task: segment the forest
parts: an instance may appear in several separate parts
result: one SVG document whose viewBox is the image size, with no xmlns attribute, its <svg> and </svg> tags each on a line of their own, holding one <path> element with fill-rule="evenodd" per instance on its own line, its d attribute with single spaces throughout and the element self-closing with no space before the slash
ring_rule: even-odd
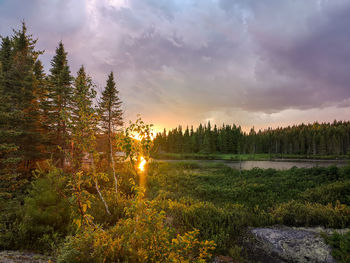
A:
<svg viewBox="0 0 350 263">
<path fill-rule="evenodd" d="M 47 75 L 39 58 L 43 51 L 36 50 L 36 40 L 28 32 L 24 22 L 21 28 L 13 31 L 13 36 L 2 37 L 0 51 L 0 191 L 0 250 L 22 249 L 40 252 L 53 256 L 52 260 L 59 262 L 203 262 L 210 257 L 215 245 L 213 241 L 198 240 L 198 231 L 194 230 L 178 233 L 165 225 L 165 214 L 154 203 L 144 197 L 144 186 L 140 184 L 140 177 L 144 170 L 143 164 L 149 160 L 152 147 L 151 132 L 151 125 L 145 123 L 139 118 L 123 130 L 123 113 L 113 72 L 108 75 L 105 88 L 98 99 L 95 85 L 82 65 L 74 77 L 71 73 L 63 42 L 59 42 Z M 118 158 L 113 154 L 117 151 L 122 151 L 126 154 Z"/>
<path fill-rule="evenodd" d="M 260 262 L 260 258 L 254 258 L 243 242 L 248 228 L 278 225 L 305 227 L 350 228 L 350 166 L 336 167 L 293 168 L 288 170 L 254 169 L 241 171 L 216 163 L 199 164 L 194 162 L 163 162 L 152 159 L 158 152 L 191 153 L 274 153 L 320 155 L 349 155 L 350 122 L 343 122 L 303 125 L 255 132 L 253 128 L 249 134 L 242 132 L 240 127 L 227 125 L 212 129 L 210 123 L 183 132 L 181 128 L 159 134 L 153 141 L 152 126 L 141 119 L 125 123 L 117 82 L 112 71 L 108 74 L 102 93 L 98 95 L 94 82 L 82 65 L 75 75 L 70 70 L 68 56 L 63 43 L 59 41 L 49 69 L 45 70 L 39 58 L 44 52 L 36 49 L 37 39 L 28 33 L 24 22 L 19 30 L 14 30 L 12 35 L 1 38 L 0 57 L 0 251 L 10 250 L 31 251 L 44 255 L 47 262 L 199 262 L 212 262 L 219 256 L 229 257 L 230 262 Z M 350 236 L 349 232 L 343 235 L 335 233 L 324 238 L 333 249 L 333 256 L 340 262 L 349 262 Z"/>
<path fill-rule="evenodd" d="M 161 151 L 173 153 L 214 153 L 251 154 L 259 154 L 296 155 L 313 156 L 317 155 L 321 156 L 330 155 L 337 156 L 350 154 L 350 122 L 346 121 L 335 121 L 332 123 L 319 123 L 295 125 L 283 128 L 278 128 L 274 129 L 270 128 L 263 130 L 255 131 L 253 127 L 249 133 L 243 132 L 240 126 L 223 124 L 220 128 L 215 125 L 212 129 L 210 122 L 205 125 L 200 124 L 196 129 L 187 127 L 184 131 L 181 126 L 171 130 L 167 133 L 165 129 L 163 133 L 158 133 L 156 139 L 156 143 Z"/>
</svg>

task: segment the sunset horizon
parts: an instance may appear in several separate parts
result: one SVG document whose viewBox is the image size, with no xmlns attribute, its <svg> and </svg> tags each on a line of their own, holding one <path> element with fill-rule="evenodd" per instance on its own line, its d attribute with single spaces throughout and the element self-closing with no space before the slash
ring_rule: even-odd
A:
<svg viewBox="0 0 350 263">
<path fill-rule="evenodd" d="M 168 130 L 179 126 L 197 126 L 210 121 L 212 125 L 233 124 L 240 125 L 243 130 L 283 127 L 294 124 L 348 120 L 350 96 L 349 81 L 350 63 L 344 59 L 350 56 L 350 49 L 343 45 L 344 37 L 350 37 L 346 12 L 350 7 L 347 1 L 271 1 L 256 3 L 249 1 L 238 1 L 234 4 L 226 0 L 196 2 L 190 1 L 128 1 L 124 0 L 82 1 L 30 2 L 2 0 L 0 12 L 0 35 L 5 36 L 20 28 L 21 22 L 25 21 L 29 31 L 38 40 L 37 48 L 46 51 L 40 56 L 47 74 L 56 48 L 60 40 L 64 44 L 72 74 L 76 73 L 82 64 L 94 82 L 99 96 L 110 71 L 114 72 L 126 119 L 133 121 L 138 113 L 147 121 L 153 123 L 156 131 Z M 50 15 L 45 10 L 51 10 Z"/>
<path fill-rule="evenodd" d="M 0 263 L 114 263 L 118 262 L 151 263 L 350 263 L 350 0 L 0 0 Z"/>
</svg>

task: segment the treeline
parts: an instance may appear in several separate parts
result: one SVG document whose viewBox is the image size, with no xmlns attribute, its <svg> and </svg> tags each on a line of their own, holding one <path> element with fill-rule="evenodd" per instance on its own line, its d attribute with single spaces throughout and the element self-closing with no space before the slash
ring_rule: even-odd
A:
<svg viewBox="0 0 350 263">
<path fill-rule="evenodd" d="M 213 129 L 209 121 L 207 125 L 200 124 L 198 128 L 187 128 L 183 131 L 181 126 L 170 131 L 157 134 L 155 141 L 159 151 L 175 153 L 221 153 L 244 154 L 266 153 L 271 154 L 289 154 L 312 155 L 345 155 L 350 153 L 350 122 L 335 121 L 332 123 L 321 123 L 305 124 L 289 126 L 284 128 L 268 129 L 256 131 L 252 128 L 249 133 L 243 132 L 240 126 L 232 125 L 224 125 L 220 127 L 214 126 Z"/>
<path fill-rule="evenodd" d="M 54 56 L 51 61 L 51 66 L 47 75 L 39 58 L 44 52 L 36 49 L 36 40 L 28 33 L 24 22 L 20 30 L 14 30 L 12 36 L 1 37 L 0 56 L 0 174 L 3 178 L 12 178 L 12 186 L 17 175 L 21 175 L 22 178 L 31 175 L 31 171 L 39 161 L 52 158 L 59 167 L 63 167 L 70 157 L 76 156 L 70 160 L 79 160 L 79 156 L 92 151 L 93 144 L 91 144 L 99 134 L 111 135 L 117 126 L 122 125 L 122 115 L 121 104 L 112 71 L 109 75 L 106 86 L 103 91 L 101 98 L 97 101 L 95 87 L 90 76 L 86 72 L 82 65 L 75 76 L 72 75 L 68 63 L 67 53 L 62 42 L 59 43 Z M 72 165 L 78 166 L 82 164 L 78 162 Z"/>
</svg>

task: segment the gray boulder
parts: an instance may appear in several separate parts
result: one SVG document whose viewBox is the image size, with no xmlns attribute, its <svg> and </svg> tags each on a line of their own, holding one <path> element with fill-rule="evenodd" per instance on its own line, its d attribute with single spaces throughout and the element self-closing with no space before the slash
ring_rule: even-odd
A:
<svg viewBox="0 0 350 263">
<path fill-rule="evenodd" d="M 296 228 L 280 226 L 276 227 L 264 228 L 254 228 L 249 230 L 244 242 L 250 256 L 253 260 L 261 262 L 276 263 L 288 262 L 299 263 L 309 262 L 314 263 L 334 263 L 336 262 L 331 255 L 331 250 L 320 234 L 322 232 L 330 234 L 335 230 L 319 228 Z M 340 232 L 344 232 L 347 230 L 342 230 Z"/>
</svg>

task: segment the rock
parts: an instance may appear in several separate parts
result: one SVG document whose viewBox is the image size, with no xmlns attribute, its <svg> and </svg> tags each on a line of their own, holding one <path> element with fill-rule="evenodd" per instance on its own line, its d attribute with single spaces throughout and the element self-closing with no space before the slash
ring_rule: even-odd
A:
<svg viewBox="0 0 350 263">
<path fill-rule="evenodd" d="M 333 230 L 318 228 L 300 228 L 284 227 L 279 226 L 279 227 L 249 229 L 246 240 L 244 242 L 249 254 L 251 255 L 251 259 L 257 260 L 261 262 L 276 263 L 286 262 L 301 263 L 307 262 L 316 263 L 334 263 L 336 262 L 331 255 L 331 250 L 319 233 L 324 232 L 330 234 Z"/>
<path fill-rule="evenodd" d="M 42 255 L 29 252 L 15 251 L 0 251 L 0 262 L 3 263 L 42 263 L 53 262 L 49 257 Z"/>
<path fill-rule="evenodd" d="M 216 256 L 214 259 L 213 263 L 239 263 L 238 261 L 234 261 L 233 258 L 229 257 L 230 256 L 226 256 L 218 255 L 220 256 Z"/>
</svg>

